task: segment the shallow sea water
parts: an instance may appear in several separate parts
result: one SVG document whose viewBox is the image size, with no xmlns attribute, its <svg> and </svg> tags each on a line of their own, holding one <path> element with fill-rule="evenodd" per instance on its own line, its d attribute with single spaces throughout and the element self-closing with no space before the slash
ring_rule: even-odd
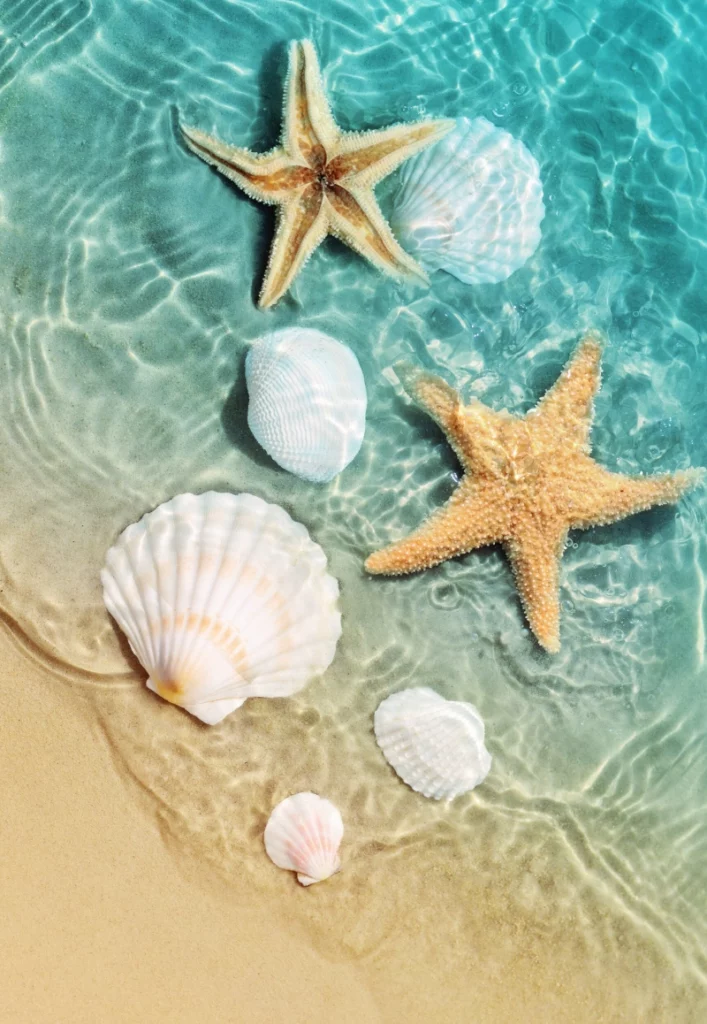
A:
<svg viewBox="0 0 707 1024">
<path fill-rule="evenodd" d="M 435 370 L 494 407 L 524 412 L 553 381 L 584 328 L 599 327 L 608 337 L 592 442 L 599 461 L 625 473 L 707 465 L 705 97 L 707 6 L 704 2 L 437 2 L 390 0 L 211 0 L 2 0 L 0 14 L 0 442 L 5 470 L 0 495 L 0 603 L 4 623 L 31 654 L 92 700 L 119 769 L 137 781 L 178 852 L 195 855 L 246 897 L 277 900 L 331 956 L 355 957 L 384 969 L 415 920 L 408 956 L 427 960 L 431 977 L 465 976 L 489 1021 L 514 1019 L 500 994 L 531 974 L 547 998 L 544 1020 L 700 1021 L 707 1012 L 707 724 L 705 491 L 617 525 L 574 535 L 563 564 L 563 649 L 555 658 L 539 652 L 524 624 L 507 564 L 498 550 L 479 552 L 416 577 L 384 581 L 367 579 L 361 565 L 369 551 L 403 535 L 449 495 L 459 469 L 439 430 L 403 398 L 390 368 L 402 356 Z M 317 251 L 288 296 L 269 313 L 254 307 L 273 227 L 272 211 L 251 202 L 184 149 L 175 131 L 177 115 L 227 140 L 263 151 L 278 140 L 287 41 L 308 36 L 315 42 L 335 117 L 343 129 L 364 129 L 423 116 L 483 116 L 522 139 L 541 166 L 547 213 L 537 254 L 504 284 L 469 287 L 439 272 L 428 290 L 399 287 L 333 240 Z M 246 490 L 284 505 L 324 548 L 341 586 L 345 635 L 326 677 L 288 701 L 252 701 L 212 731 L 154 698 L 103 608 L 98 577 L 106 549 L 126 524 L 179 491 Z M 295 323 L 324 330 L 353 347 L 370 391 L 367 432 L 360 456 L 330 486 L 307 485 L 275 467 L 247 432 L 244 360 L 248 342 L 265 331 Z M 427 685 L 476 705 L 485 719 L 493 769 L 484 786 L 447 807 L 426 801 L 403 786 L 383 762 L 372 735 L 372 714 L 382 697 L 406 685 Z M 264 859 L 260 837 L 271 806 L 290 792 L 312 788 L 337 802 L 347 823 L 343 873 L 306 894 Z M 395 181 L 378 189 L 384 208 Z"/>
</svg>

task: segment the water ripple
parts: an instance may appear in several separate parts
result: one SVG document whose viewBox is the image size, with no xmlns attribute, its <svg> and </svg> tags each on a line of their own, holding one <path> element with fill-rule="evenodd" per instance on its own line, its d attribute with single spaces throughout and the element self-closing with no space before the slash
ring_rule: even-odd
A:
<svg viewBox="0 0 707 1024">
<path fill-rule="evenodd" d="M 621 472 L 660 471 L 707 463 L 705 248 L 705 99 L 695 87 L 705 72 L 704 8 L 681 0 L 568 3 L 492 0 L 473 12 L 467 3 L 424 0 L 302 0 L 158 0 L 120 5 L 108 0 L 10 0 L 0 13 L 0 251 L 0 442 L 8 464 L 0 507 L 0 607 L 29 656 L 45 658 L 59 685 L 72 679 L 93 702 L 117 761 L 144 790 L 180 849 L 194 848 L 230 880 L 282 901 L 330 954 L 382 957 L 412 914 L 440 978 L 474 954 L 478 992 L 532 961 L 539 991 L 556 992 L 558 976 L 590 987 L 572 1006 L 587 1005 L 590 1019 L 697 1021 L 705 996 L 705 827 L 705 496 L 573 538 L 562 565 L 563 652 L 555 659 L 539 651 L 524 624 L 508 567 L 499 551 L 482 551 L 409 579 L 371 581 L 361 568 L 368 552 L 410 530 L 450 494 L 460 469 L 438 429 L 401 393 L 392 366 L 410 358 L 494 407 L 523 413 L 556 377 L 579 333 L 594 325 L 608 336 L 593 440 L 598 460 Z M 485 116 L 522 139 L 540 163 L 547 209 L 541 246 L 527 265 L 502 284 L 473 288 L 437 273 L 428 291 L 399 286 L 332 240 L 317 252 L 287 297 L 270 313 L 254 307 L 273 228 L 272 211 L 250 202 L 183 148 L 178 117 L 259 151 L 278 139 L 287 41 L 313 37 L 337 121 L 354 130 L 422 116 Z M 98 578 L 105 550 L 124 525 L 179 490 L 246 489 L 284 505 L 324 547 L 341 585 L 345 632 L 331 672 L 291 701 L 252 701 L 215 731 L 154 700 L 102 607 Z M 247 434 L 243 362 L 247 345 L 262 332 L 294 323 L 327 331 L 353 347 L 370 393 L 367 433 L 360 456 L 331 485 L 316 488 L 281 472 Z M 412 683 L 475 702 L 484 716 L 495 767 L 484 787 L 448 808 L 425 802 L 401 785 L 379 755 L 370 724 L 375 706 L 388 693 Z M 272 803 L 298 788 L 322 789 L 342 806 L 347 824 L 346 870 L 302 907 L 288 879 L 272 872 L 259 847 L 262 827 Z M 603 979 L 620 965 L 626 980 L 606 995 Z M 395 182 L 378 189 L 385 209 Z"/>
</svg>

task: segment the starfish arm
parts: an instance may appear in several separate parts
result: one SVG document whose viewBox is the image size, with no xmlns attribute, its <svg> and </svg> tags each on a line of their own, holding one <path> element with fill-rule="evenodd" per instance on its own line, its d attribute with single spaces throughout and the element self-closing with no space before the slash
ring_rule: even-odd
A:
<svg viewBox="0 0 707 1024">
<path fill-rule="evenodd" d="M 414 278 L 424 283 L 430 283 L 427 275 L 417 262 L 404 251 L 394 237 L 371 191 L 365 192 L 354 192 L 335 184 L 327 188 L 326 197 L 329 208 L 330 231 L 381 270 L 396 278 Z"/>
<path fill-rule="evenodd" d="M 225 144 L 217 139 L 195 128 L 181 125 L 182 134 L 189 149 L 241 188 L 250 198 L 269 204 L 278 203 L 286 196 L 311 183 L 315 176 L 310 168 L 294 165 L 282 149 L 277 149 L 265 154 L 257 154 Z"/>
<path fill-rule="evenodd" d="M 579 465 L 580 472 L 573 475 L 575 484 L 568 487 L 569 501 L 568 515 L 570 528 L 583 529 L 615 522 L 634 514 L 658 505 L 672 504 L 678 501 L 685 492 L 700 483 L 704 476 L 704 471 L 700 469 L 682 471 L 670 474 L 638 476 L 634 477 L 609 472 L 586 456 Z"/>
<path fill-rule="evenodd" d="M 425 372 L 409 363 L 399 361 L 394 368 L 400 381 L 410 398 L 432 418 L 441 428 L 463 467 L 470 470 L 469 447 L 469 439 L 464 427 L 464 409 L 458 394 L 448 383 L 438 376 Z"/>
<path fill-rule="evenodd" d="M 528 420 L 551 430 L 556 435 L 560 435 L 583 451 L 588 451 L 588 440 L 593 414 L 593 399 L 600 385 L 601 375 L 600 371 L 601 345 L 598 335 L 590 333 L 582 341 L 556 382 L 529 415 Z"/>
<path fill-rule="evenodd" d="M 440 377 L 426 372 L 408 362 L 399 362 L 393 367 L 403 387 L 412 400 L 419 406 L 447 433 L 453 428 L 457 411 L 460 405 L 460 400 L 456 391 Z"/>
<path fill-rule="evenodd" d="M 507 536 L 510 519 L 503 497 L 495 488 L 474 484 L 466 478 L 445 505 L 433 514 L 415 531 L 404 540 L 388 546 L 370 555 L 365 564 L 365 570 L 372 574 L 399 575 L 420 571 L 477 548 L 495 543 Z"/>
<path fill-rule="evenodd" d="M 497 414 L 476 399 L 468 406 L 463 404 L 457 392 L 440 377 L 426 372 L 406 362 L 395 363 L 396 373 L 409 396 L 441 427 L 465 470 L 478 475 L 497 475 L 497 465 L 502 454 L 499 450 L 498 435 L 509 418 L 507 414 Z"/>
<path fill-rule="evenodd" d="M 559 627 L 559 566 L 567 535 L 567 530 L 560 528 L 554 530 L 542 529 L 531 524 L 515 535 L 504 546 L 512 568 L 521 602 L 528 624 L 540 644 L 550 653 L 556 653 L 560 650 Z"/>
<path fill-rule="evenodd" d="M 320 189 L 314 185 L 304 190 L 297 200 L 280 207 L 278 226 L 272 246 L 266 272 L 258 302 L 260 307 L 265 308 L 272 306 L 290 286 L 296 275 L 327 234 L 327 221 Z"/>
<path fill-rule="evenodd" d="M 455 120 L 441 119 L 397 125 L 377 131 L 341 134 L 336 157 L 328 164 L 327 173 L 330 179 L 348 187 L 371 188 L 398 167 L 405 160 L 440 140 L 455 127 Z"/>
<path fill-rule="evenodd" d="M 331 114 L 322 83 L 317 56 L 311 41 L 305 40 L 300 42 L 293 42 L 290 47 L 289 68 L 285 92 L 285 106 L 283 136 L 283 144 L 293 159 L 318 170 L 323 169 L 327 162 L 327 155 L 335 146 L 340 134 Z"/>
</svg>

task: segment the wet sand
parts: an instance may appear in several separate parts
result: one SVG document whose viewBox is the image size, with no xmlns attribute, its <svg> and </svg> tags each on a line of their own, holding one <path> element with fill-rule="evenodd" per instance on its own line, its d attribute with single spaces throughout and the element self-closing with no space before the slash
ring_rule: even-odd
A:
<svg viewBox="0 0 707 1024">
<path fill-rule="evenodd" d="M 128 1024 L 175 1024 L 289 1021 L 306 1023 L 333 1019 L 352 1024 L 382 1019 L 357 966 L 327 961 L 310 947 L 296 927 L 277 918 L 270 907 L 238 901 L 207 873 L 197 880 L 195 865 L 180 864 L 163 840 L 154 817 L 146 813 L 119 775 L 89 706 L 79 694 L 65 689 L 9 644 L 5 633 L 0 637 L 2 726 L 0 775 L 4 780 L 2 827 L 0 945 L 3 949 L 0 1020 L 9 1024 Z"/>
<path fill-rule="evenodd" d="M 255 864 L 243 862 L 243 877 L 226 879 L 217 864 L 191 857 L 155 809 L 154 800 L 117 764 L 96 712 L 95 694 L 67 684 L 20 647 L 4 627 L 0 636 L 2 723 L 0 774 L 6 780 L 0 884 L 4 909 L 0 924 L 4 963 L 0 1019 L 15 1024 L 161 1023 L 300 1022 L 461 1022 L 470 1018 L 501 1024 L 521 1020 L 549 1022 L 645 1021 L 698 1022 L 705 1004 L 698 985 L 668 963 L 645 928 L 596 903 L 591 932 L 612 943 L 613 955 L 587 945 L 589 929 L 580 908 L 558 904 L 549 869 L 562 852 L 549 848 L 528 858 L 526 877 L 517 884 L 516 853 L 509 849 L 512 877 L 504 876 L 497 855 L 488 853 L 497 868 L 491 881 L 486 863 L 461 883 L 452 834 L 442 828 L 416 851 L 407 844 L 376 873 L 379 885 L 372 891 L 363 886 L 349 848 L 344 847 L 344 871 L 325 887 L 305 891 L 259 855 L 259 837 L 251 843 Z M 532 886 L 541 886 L 556 914 L 537 913 Z M 384 933 L 366 950 L 364 938 L 376 931 L 368 917 L 372 912 L 384 921 Z M 174 723 L 192 725 L 178 710 L 166 708 Z M 140 680 L 121 699 L 143 698 Z M 500 822 L 496 842 L 505 842 Z"/>
</svg>

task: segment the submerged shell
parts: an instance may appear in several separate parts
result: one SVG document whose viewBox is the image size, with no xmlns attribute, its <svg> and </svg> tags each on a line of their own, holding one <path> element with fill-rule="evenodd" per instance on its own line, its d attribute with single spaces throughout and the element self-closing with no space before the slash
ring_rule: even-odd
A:
<svg viewBox="0 0 707 1024">
<path fill-rule="evenodd" d="M 163 504 L 126 529 L 109 552 L 101 576 L 106 606 L 127 636 L 132 650 L 149 674 L 147 686 L 168 701 L 180 705 L 207 724 L 216 724 L 250 697 L 284 697 L 297 691 L 331 664 L 341 630 L 337 581 L 326 572 L 326 556 L 301 524 L 295 523 L 283 509 L 250 494 L 207 493 L 201 495 L 183 494 Z"/>
<path fill-rule="evenodd" d="M 475 707 L 469 703 L 447 700 L 429 688 L 412 688 L 394 694 L 382 701 L 374 714 L 374 728 L 377 741 L 387 760 L 396 772 L 412 789 L 434 799 L 451 799 L 479 785 L 490 771 L 491 757 L 484 744 L 484 724 Z"/>
<path fill-rule="evenodd" d="M 275 807 L 265 828 L 264 839 L 267 854 L 276 866 L 297 872 L 297 879 L 305 886 L 324 880 L 340 869 L 339 847 L 343 836 L 344 827 L 340 812 L 331 802 L 311 792 L 302 792 L 285 799 Z"/>
<path fill-rule="evenodd" d="M 343 344 L 317 330 L 305 328 L 288 328 L 267 335 L 254 343 L 246 357 L 246 378 L 249 395 L 248 424 L 257 441 L 280 466 L 303 479 L 314 482 L 328 482 L 349 464 L 360 450 L 364 434 L 367 397 L 363 375 L 354 353 Z"/>
<path fill-rule="evenodd" d="M 537 248 L 541 236 L 540 225 L 545 213 L 538 163 L 522 143 L 483 118 L 459 118 L 456 129 L 433 147 L 403 164 L 390 221 L 394 231 L 404 248 L 430 271 L 443 269 L 467 284 L 500 282 L 524 264 Z"/>
</svg>

